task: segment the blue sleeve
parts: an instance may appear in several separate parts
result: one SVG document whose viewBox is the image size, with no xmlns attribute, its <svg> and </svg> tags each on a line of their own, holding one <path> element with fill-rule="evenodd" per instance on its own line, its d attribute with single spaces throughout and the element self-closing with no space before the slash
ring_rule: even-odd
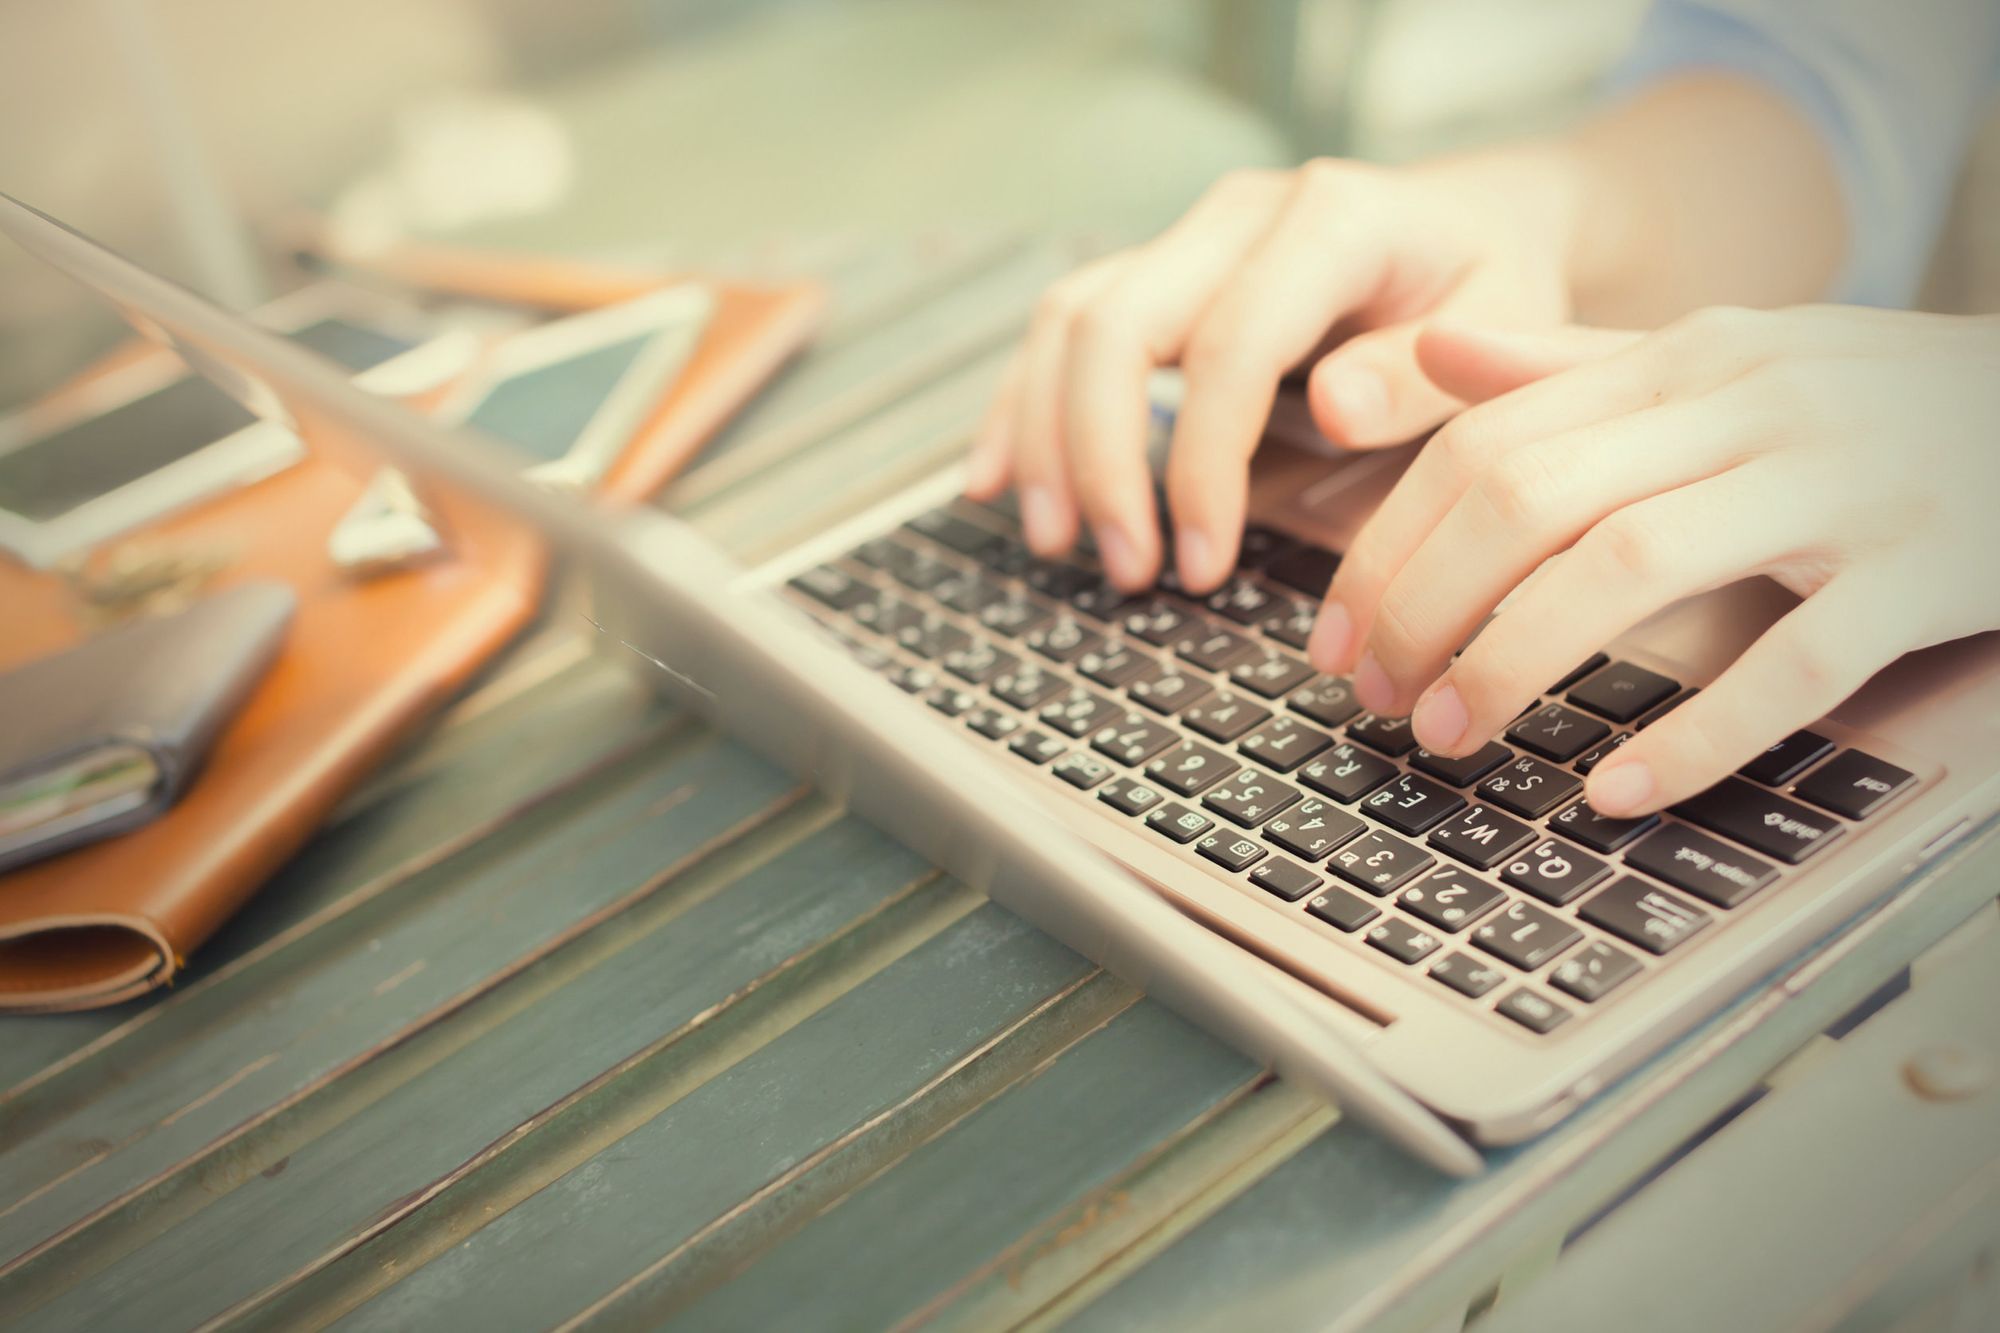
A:
<svg viewBox="0 0 2000 1333">
<path fill-rule="evenodd" d="M 1850 220 L 1846 267 L 1825 299 L 1861 304 L 1905 307 L 1916 296 L 1970 140 L 2000 78 L 2000 0 L 1656 0 L 1627 59 L 1613 76 L 1613 88 L 1630 92 L 1673 75 L 1722 69 L 1759 81 L 1790 100 L 1825 138 L 1841 182 Z"/>
</svg>

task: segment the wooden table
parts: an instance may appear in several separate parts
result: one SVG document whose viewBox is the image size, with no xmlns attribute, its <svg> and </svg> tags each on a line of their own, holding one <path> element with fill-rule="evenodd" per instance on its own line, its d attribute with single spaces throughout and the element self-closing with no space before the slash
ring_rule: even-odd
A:
<svg viewBox="0 0 2000 1333">
<path fill-rule="evenodd" d="M 1622 1292 L 1617 1246 L 1596 1241 L 1748 1130 L 1793 1113 L 1794 1068 L 1838 1068 L 1843 1046 L 1819 1035 L 1910 1002 L 1907 963 L 1970 917 L 1990 932 L 1999 852 L 1990 838 L 1929 874 L 1860 940 L 1815 962 L 1810 985 L 1750 999 L 1535 1145 L 1497 1156 L 1485 1179 L 1453 1185 L 1252 1065 L 760 761 L 676 713 L 561 606 L 476 690 L 366 790 L 194 961 L 175 992 L 121 1010 L 0 1022 L 0 1326 L 20 1329 L 543 1327 L 870 1328 L 1025 1322 L 1095 1328 L 1453 1327 L 1499 1288 L 1507 1314 L 1516 1288 L 1632 1186 L 1687 1155 L 1576 1248 L 1612 1252 L 1589 1271 Z M 746 557 L 849 509 L 959 445 L 1035 292 L 1068 261 L 1057 251 L 1003 237 L 827 252 L 838 312 L 826 337 L 667 499 Z"/>
</svg>

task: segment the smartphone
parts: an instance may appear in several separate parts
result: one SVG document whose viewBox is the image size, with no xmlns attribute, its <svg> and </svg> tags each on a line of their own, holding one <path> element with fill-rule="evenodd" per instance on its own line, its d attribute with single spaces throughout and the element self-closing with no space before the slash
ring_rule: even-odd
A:
<svg viewBox="0 0 2000 1333">
<path fill-rule="evenodd" d="M 0 419 L 0 548 L 33 567 L 48 567 L 125 531 L 283 470 L 303 456 L 303 445 L 288 429 L 258 417 L 173 359 L 154 357 L 100 377 L 78 393 Z M 374 392 L 402 395 L 440 386 L 474 362 L 479 339 L 462 332 L 441 333 L 419 310 L 377 293 L 329 282 L 304 289 L 258 310 L 253 317 L 356 373 L 356 383 Z"/>
</svg>

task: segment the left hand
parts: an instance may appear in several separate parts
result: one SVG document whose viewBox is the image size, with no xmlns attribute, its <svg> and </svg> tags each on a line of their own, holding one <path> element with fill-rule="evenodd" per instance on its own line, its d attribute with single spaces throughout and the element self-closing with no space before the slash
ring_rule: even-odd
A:
<svg viewBox="0 0 2000 1333">
<path fill-rule="evenodd" d="M 1358 699 L 1376 712 L 1412 716 L 1417 741 L 1442 756 L 1466 755 L 1497 735 L 1536 696 L 1617 635 L 1672 601 L 1754 575 L 1768 575 L 1804 599 L 1704 690 L 1618 750 L 1589 775 L 1586 797 L 1601 814 L 1626 817 L 1660 809 L 1705 789 L 1794 730 L 1823 716 L 1901 653 L 2000 626 L 2000 321 L 1814 306 L 1778 312 L 1706 310 L 1650 336 L 1582 329 L 1528 337 L 1432 327 L 1418 344 L 1422 366 L 1446 391 L 1479 403 L 1438 431 L 1358 537 L 1336 573 L 1308 651 L 1319 670 L 1353 674 Z M 1514 597 L 1456 662 L 1451 655 L 1509 593 Z"/>
</svg>

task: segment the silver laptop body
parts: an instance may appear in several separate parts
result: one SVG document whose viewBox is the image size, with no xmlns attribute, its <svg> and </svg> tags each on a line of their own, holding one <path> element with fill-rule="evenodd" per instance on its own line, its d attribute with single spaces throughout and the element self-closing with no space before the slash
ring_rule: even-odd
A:
<svg viewBox="0 0 2000 1333">
<path fill-rule="evenodd" d="M 1356 718 L 1324 725 L 1291 708 L 1295 690 L 1265 698 L 1224 662 L 1211 669 L 1128 632 L 1138 622 L 1091 616 L 1089 559 L 1054 584 L 1007 552 L 1008 515 L 958 503 L 956 471 L 944 471 L 750 572 L 739 569 L 681 524 L 649 510 L 612 515 L 521 481 L 503 453 L 357 391 L 309 355 L 104 251 L 45 217 L 0 195 L 0 231 L 93 288 L 255 409 L 284 416 L 316 450 L 350 456 L 359 479 L 387 460 L 509 510 L 593 566 L 609 631 L 658 665 L 661 685 L 950 870 L 1278 1069 L 1336 1098 L 1446 1170 L 1478 1167 L 1417 1103 L 1480 1144 L 1511 1144 L 1536 1133 L 1793 958 L 1856 919 L 2000 805 L 2000 636 L 1986 635 L 1904 658 L 1817 728 L 1826 748 L 1752 795 L 1819 825 L 1826 840 L 1792 865 L 1678 815 L 1604 852 L 1578 846 L 1561 820 L 1574 795 L 1534 817 L 1495 803 L 1486 787 L 1517 759 L 1537 758 L 1544 781 L 1577 767 L 1508 740 L 1509 765 L 1455 787 L 1426 774 L 1392 743 L 1351 741 Z M 1342 550 L 1401 466 L 1393 454 L 1338 461 L 1274 445 L 1259 456 L 1252 519 L 1297 546 Z M 1085 672 L 1058 623 L 1100 638 L 1095 660 L 1122 646 L 1215 696 L 1229 694 L 1325 744 L 1313 761 L 1258 763 L 1241 746 L 1190 730 L 1187 709 L 1155 713 Z M 1686 601 L 1606 648 L 1612 659 L 1690 688 L 1709 680 L 1788 605 L 1782 594 L 1758 581 Z M 1380 793 L 1414 776 L 1458 799 L 1449 821 L 1474 830 L 1520 825 L 1532 836 L 1485 869 L 1434 839 L 1444 822 L 1400 833 Z M 1051 704 L 1003 705 L 995 676 L 951 669 L 991 648 L 1049 676 L 1062 690 Z M 1604 864 L 1605 873 L 1568 898 L 1543 897 L 1533 880 L 1550 841 Z M 1627 859 L 1661 830 L 1672 830 L 1714 901 Z M 1362 843 L 1415 850 L 1426 862 L 1383 888 L 1339 854 Z M 1227 754 L 1232 772 L 1182 796 L 1162 786 L 1188 744 Z M 1848 819 L 1800 794 L 1830 765 L 1864 784 Z M 1071 737 L 1060 705 L 1080 690 L 1117 706 L 1117 718 Z M 1167 747 L 1128 764 L 1117 748 L 1128 717 L 1168 729 Z M 1546 703 L 1615 737 L 1673 704 L 1618 722 L 1572 702 L 1566 687 Z M 1264 659 L 1280 657 L 1285 640 L 1217 613 L 1209 621 Z M 1343 800 L 1338 754 L 1356 755 L 1393 776 Z M 1241 789 L 1251 781 L 1293 793 L 1283 809 L 1246 814 Z M 1186 843 L 1149 818 L 1170 804 L 1208 822 Z M 1326 823 L 1361 829 L 1316 855 L 1303 802 Z M 1025 605 L 1043 614 L 1039 647 L 1004 608 Z M 1133 814 L 1103 798 L 1112 786 L 1156 798 Z M 983 580 L 984 591 L 954 609 L 934 593 Z M 1249 582 L 1309 604 L 1304 592 L 1258 573 Z M 1620 974 L 1606 986 L 1590 960 Z"/>
</svg>

